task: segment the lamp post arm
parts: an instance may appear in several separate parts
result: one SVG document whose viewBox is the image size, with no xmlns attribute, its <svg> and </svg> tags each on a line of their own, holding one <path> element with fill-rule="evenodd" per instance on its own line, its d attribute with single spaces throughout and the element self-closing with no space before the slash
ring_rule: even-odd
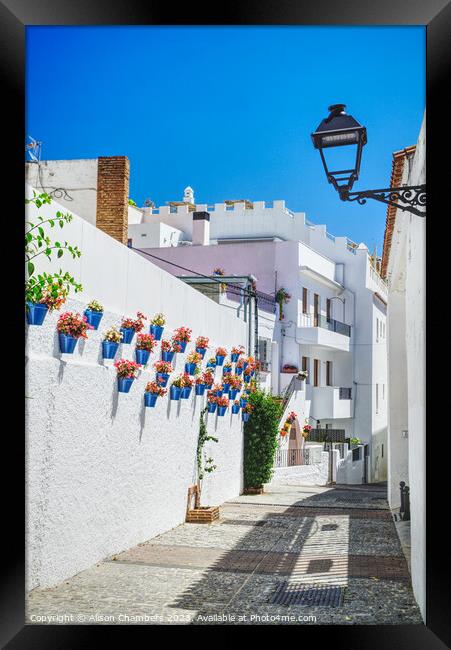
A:
<svg viewBox="0 0 451 650">
<path fill-rule="evenodd" d="M 395 207 L 403 211 L 408 211 L 420 217 L 426 217 L 426 213 L 417 208 L 426 207 L 426 185 L 419 185 L 417 186 L 408 186 L 350 192 L 344 187 L 337 190 L 342 201 L 356 201 L 361 205 L 365 204 L 368 199 L 373 199 Z"/>
</svg>

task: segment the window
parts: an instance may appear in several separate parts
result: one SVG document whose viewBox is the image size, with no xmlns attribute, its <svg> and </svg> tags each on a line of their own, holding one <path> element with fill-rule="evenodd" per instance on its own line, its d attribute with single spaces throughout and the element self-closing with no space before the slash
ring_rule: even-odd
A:
<svg viewBox="0 0 451 650">
<path fill-rule="evenodd" d="M 385 398 L 385 384 L 382 384 L 382 399 L 384 402 Z"/>
<path fill-rule="evenodd" d="M 326 385 L 328 386 L 332 386 L 332 362 L 330 361 L 326 361 Z"/>
<path fill-rule="evenodd" d="M 320 297 L 319 295 L 315 293 L 314 296 L 314 327 L 318 327 L 318 319 L 320 308 Z"/>
<path fill-rule="evenodd" d="M 307 314 L 308 312 L 308 292 L 307 288 L 303 287 L 302 294 L 302 313 Z"/>
<path fill-rule="evenodd" d="M 381 456 L 383 459 L 384 455 L 384 445 L 382 442 L 381 447 Z"/>
<path fill-rule="evenodd" d="M 320 378 L 320 362 L 318 359 L 314 359 L 314 386 L 317 387 L 319 386 Z"/>
<path fill-rule="evenodd" d="M 265 371 L 269 371 L 270 367 L 270 343 L 269 339 L 259 338 L 258 344 L 259 352 L 259 360 L 261 365 L 261 369 Z"/>
<path fill-rule="evenodd" d="M 327 298 L 326 301 L 326 317 L 329 322 L 331 318 L 331 299 Z"/>
</svg>

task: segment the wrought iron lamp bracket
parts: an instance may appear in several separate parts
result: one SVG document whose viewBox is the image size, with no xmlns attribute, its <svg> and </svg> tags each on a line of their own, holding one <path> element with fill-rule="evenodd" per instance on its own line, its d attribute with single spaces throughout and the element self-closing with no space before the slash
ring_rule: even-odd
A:
<svg viewBox="0 0 451 650">
<path fill-rule="evenodd" d="M 342 201 L 356 201 L 361 205 L 365 204 L 368 199 L 373 199 L 395 207 L 403 211 L 408 211 L 420 217 L 425 217 L 427 213 L 417 208 L 426 207 L 426 185 L 421 185 L 417 186 L 406 186 L 402 187 L 360 191 L 356 192 L 350 192 L 345 188 L 337 188 Z"/>
</svg>

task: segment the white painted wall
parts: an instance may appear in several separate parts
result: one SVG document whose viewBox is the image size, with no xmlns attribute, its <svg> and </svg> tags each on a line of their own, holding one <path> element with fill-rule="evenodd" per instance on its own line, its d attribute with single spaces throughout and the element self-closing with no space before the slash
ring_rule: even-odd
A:
<svg viewBox="0 0 451 650">
<path fill-rule="evenodd" d="M 398 503 L 396 480 L 404 480 L 408 469 L 408 484 L 410 488 L 411 530 L 411 569 L 413 590 L 424 619 L 426 620 L 426 554 L 425 449 L 426 433 L 425 422 L 425 218 L 397 210 L 388 264 L 389 289 L 390 293 L 389 303 L 390 425 L 390 506 L 395 507 Z M 424 184 L 426 179 L 425 156 L 425 120 L 424 116 L 413 160 L 404 167 L 403 183 L 410 185 Z M 408 439 L 400 440 L 402 429 L 408 430 Z"/>
<path fill-rule="evenodd" d="M 129 394 L 118 394 L 116 386 L 116 373 L 110 362 L 102 362 L 100 345 L 103 331 L 113 323 L 119 325 L 122 315 L 133 316 L 138 309 L 151 316 L 162 310 L 167 318 L 165 336 L 170 336 L 175 327 L 185 325 L 193 328 L 193 336 L 210 336 L 211 347 L 246 344 L 246 325 L 218 305 L 75 215 L 74 220 L 64 228 L 64 238 L 80 248 L 82 255 L 77 261 L 65 256 L 54 266 L 70 270 L 85 285 L 81 299 L 70 299 L 66 307 L 81 312 L 88 301 L 96 297 L 106 309 L 99 331 L 89 331 L 88 340 L 77 343 L 75 355 L 60 355 L 55 326 L 59 314 L 48 314 L 43 327 L 27 327 L 26 369 L 27 419 L 27 588 L 50 586 L 88 567 L 105 557 L 144 541 L 184 521 L 187 491 L 195 476 L 196 451 L 201 400 L 194 397 L 178 403 L 160 397 L 156 409 L 144 409 L 143 398 L 145 383 L 155 377 L 151 369 L 142 371 Z M 202 497 L 204 504 L 217 504 L 240 493 L 242 470 L 242 425 L 240 417 L 228 414 L 222 418 L 208 416 L 208 431 L 219 438 L 219 444 L 208 443 L 218 469 L 206 478 Z M 122 345 L 118 357 L 133 358 L 134 345 Z M 183 371 L 185 355 L 177 355 L 176 373 Z M 41 211 L 50 214 L 60 208 L 56 202 Z M 53 267 L 44 260 L 37 267 L 38 271 Z"/>
</svg>

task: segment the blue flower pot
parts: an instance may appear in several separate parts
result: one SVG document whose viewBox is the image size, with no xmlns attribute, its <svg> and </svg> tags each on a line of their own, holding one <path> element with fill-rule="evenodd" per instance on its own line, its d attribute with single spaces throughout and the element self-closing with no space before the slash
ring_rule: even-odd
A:
<svg viewBox="0 0 451 650">
<path fill-rule="evenodd" d="M 162 351 L 161 356 L 162 360 L 168 362 L 172 362 L 175 354 L 173 351 Z"/>
<path fill-rule="evenodd" d="M 216 368 L 216 364 L 211 363 L 207 363 L 206 368 L 212 368 L 214 370 Z"/>
<path fill-rule="evenodd" d="M 202 359 L 204 359 L 206 351 L 206 348 L 202 348 L 196 347 L 196 352 L 199 353 L 202 357 Z"/>
<path fill-rule="evenodd" d="M 232 353 L 231 356 L 231 360 L 234 364 L 235 363 L 237 362 L 239 358 L 239 354 L 235 353 Z"/>
<path fill-rule="evenodd" d="M 216 409 L 217 405 L 218 404 L 214 403 L 209 402 L 207 407 L 208 411 L 208 413 L 214 413 Z"/>
<path fill-rule="evenodd" d="M 218 416 L 224 416 L 227 409 L 227 407 L 225 406 L 218 406 L 217 410 Z"/>
<path fill-rule="evenodd" d="M 227 396 L 230 392 L 230 385 L 226 383 L 225 382 L 223 389 L 223 394 L 227 394 Z"/>
<path fill-rule="evenodd" d="M 136 331 L 132 328 L 125 328 L 121 327 L 120 330 L 123 335 L 122 343 L 129 344 L 132 342 L 135 332 Z"/>
<path fill-rule="evenodd" d="M 187 341 L 175 341 L 175 343 L 181 347 L 181 353 L 184 353 L 186 349 L 187 343 Z"/>
<path fill-rule="evenodd" d="M 232 368 L 230 367 L 224 367 L 223 370 L 223 375 L 231 374 L 232 372 Z"/>
<path fill-rule="evenodd" d="M 249 383 L 251 379 L 251 375 L 244 375 L 244 381 L 245 383 Z"/>
<path fill-rule="evenodd" d="M 142 349 L 135 349 L 135 358 L 137 363 L 141 365 L 146 365 L 149 359 L 150 355 L 150 351 Z"/>
<path fill-rule="evenodd" d="M 236 375 L 241 376 L 243 372 L 243 368 L 241 367 L 237 367 L 235 371 Z"/>
<path fill-rule="evenodd" d="M 98 311 L 94 311 L 90 309 L 87 309 L 83 312 L 87 319 L 87 321 L 96 331 L 98 328 L 101 320 L 103 316 L 103 312 Z"/>
<path fill-rule="evenodd" d="M 164 328 L 163 326 L 154 325 L 150 325 L 150 333 L 154 336 L 155 340 L 161 340 L 162 335 Z"/>
<path fill-rule="evenodd" d="M 218 390 L 216 391 L 215 392 L 215 396 L 218 397 L 222 396 L 223 392 L 223 390 Z"/>
<path fill-rule="evenodd" d="M 191 393 L 192 387 L 183 387 L 181 391 L 181 399 L 187 399 L 189 398 Z"/>
<path fill-rule="evenodd" d="M 104 359 L 114 359 L 118 349 L 119 345 L 119 343 L 105 340 L 103 341 L 102 342 L 102 355 Z"/>
<path fill-rule="evenodd" d="M 186 363 L 185 366 L 185 371 L 190 375 L 194 375 L 194 374 L 196 367 L 197 364 L 193 363 Z"/>
<path fill-rule="evenodd" d="M 247 404 L 248 400 L 242 397 L 240 399 L 240 406 L 243 407 Z"/>
<path fill-rule="evenodd" d="M 156 373 L 156 378 L 157 382 L 163 387 L 166 387 L 170 375 L 166 373 Z"/>
<path fill-rule="evenodd" d="M 74 337 L 60 333 L 58 333 L 60 349 L 61 353 L 71 354 L 74 352 L 78 339 Z"/>
<path fill-rule="evenodd" d="M 44 321 L 46 315 L 48 311 L 48 306 L 43 303 L 37 303 L 27 302 L 27 308 L 26 312 L 27 322 L 30 325 L 42 325 Z"/>
<path fill-rule="evenodd" d="M 238 389 L 230 389 L 230 391 L 229 396 L 231 400 L 235 400 L 236 397 L 239 391 Z"/>
<path fill-rule="evenodd" d="M 242 420 L 243 422 L 247 422 L 249 420 L 250 414 L 250 413 L 243 412 L 242 415 Z"/>
<path fill-rule="evenodd" d="M 131 387 L 134 380 L 134 378 L 118 378 L 118 392 L 127 393 L 129 392 Z"/>
<path fill-rule="evenodd" d="M 179 387 L 175 386 L 172 385 L 170 388 L 170 399 L 172 400 L 179 401 L 181 396 L 181 391 L 183 390 Z"/>
<path fill-rule="evenodd" d="M 248 362 L 244 362 L 243 367 L 243 372 L 248 366 Z"/>
<path fill-rule="evenodd" d="M 204 395 L 205 389 L 205 384 L 196 384 L 195 387 L 195 394 L 199 396 L 200 396 Z"/>
<path fill-rule="evenodd" d="M 234 404 L 231 409 L 233 414 L 238 414 L 240 410 L 240 406 Z"/>
<path fill-rule="evenodd" d="M 144 394 L 144 398 L 145 406 L 148 407 L 155 407 L 157 400 L 158 396 L 159 395 L 147 392 L 145 393 Z"/>
<path fill-rule="evenodd" d="M 218 366 L 222 366 L 224 362 L 225 356 L 220 355 L 216 355 L 216 365 Z"/>
<path fill-rule="evenodd" d="M 255 373 L 255 370 L 253 370 L 252 372 L 251 370 L 250 377 L 254 377 Z"/>
</svg>

